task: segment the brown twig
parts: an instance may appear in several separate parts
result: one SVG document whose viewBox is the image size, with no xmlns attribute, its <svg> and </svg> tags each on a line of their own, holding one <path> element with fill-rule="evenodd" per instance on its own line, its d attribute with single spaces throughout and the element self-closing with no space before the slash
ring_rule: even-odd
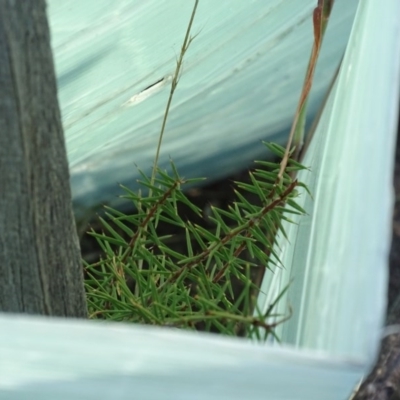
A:
<svg viewBox="0 0 400 400">
<path fill-rule="evenodd" d="M 238 235 L 242 232 L 246 230 L 247 231 L 253 227 L 260 222 L 263 217 L 269 212 L 276 207 L 282 204 L 292 192 L 299 182 L 293 181 L 277 199 L 273 201 L 269 204 L 265 206 L 258 217 L 248 220 L 245 225 L 240 227 L 233 230 L 227 234 L 220 240 L 216 243 L 208 247 L 208 248 L 198 255 L 196 259 L 184 265 L 169 278 L 164 284 L 169 284 L 177 280 L 182 274 L 186 269 L 190 269 L 198 265 L 206 259 L 207 259 L 211 252 L 217 248 L 222 246 L 228 242 L 234 237 Z M 221 272 L 222 270 L 214 277 L 214 282 L 217 282 L 221 278 L 225 271 Z"/>
<path fill-rule="evenodd" d="M 128 245 L 128 249 L 123 256 L 120 262 L 125 263 L 128 257 L 130 252 L 134 247 L 139 237 L 141 232 L 146 228 L 149 222 L 155 214 L 159 207 L 165 203 L 171 195 L 174 190 L 181 184 L 185 182 L 176 180 L 172 186 L 168 189 L 158 201 L 154 203 L 147 213 L 146 216 L 137 229 L 135 233 L 132 237 Z"/>
<path fill-rule="evenodd" d="M 307 70 L 305 79 L 300 97 L 286 147 L 284 156 L 282 159 L 278 176 L 279 181 L 281 181 L 289 160 L 292 145 L 296 130 L 297 130 L 300 119 L 301 113 L 305 111 L 304 107 L 305 107 L 308 96 L 312 86 L 313 79 L 318 57 L 320 52 L 323 36 L 333 4 L 333 0 L 318 0 L 318 4 L 313 13 L 314 40 L 309 64 Z M 301 150 L 297 147 L 296 151 L 297 153 Z"/>
</svg>

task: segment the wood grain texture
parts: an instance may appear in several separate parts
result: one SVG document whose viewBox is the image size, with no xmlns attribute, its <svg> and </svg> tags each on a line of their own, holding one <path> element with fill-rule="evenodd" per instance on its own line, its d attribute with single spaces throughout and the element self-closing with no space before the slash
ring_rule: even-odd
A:
<svg viewBox="0 0 400 400">
<path fill-rule="evenodd" d="M 79 246 L 72 214 L 68 167 L 60 114 L 58 104 L 56 83 L 44 0 L 24 1 L 0 0 L 0 189 L 0 311 L 19 312 L 48 315 L 86 317 L 86 309 Z"/>
</svg>

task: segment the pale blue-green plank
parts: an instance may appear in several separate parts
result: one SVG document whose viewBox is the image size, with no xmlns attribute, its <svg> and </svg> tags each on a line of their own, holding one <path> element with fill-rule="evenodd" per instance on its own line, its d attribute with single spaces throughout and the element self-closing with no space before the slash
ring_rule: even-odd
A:
<svg viewBox="0 0 400 400">
<path fill-rule="evenodd" d="M 290 289 L 279 305 L 278 312 L 287 312 L 290 304 L 293 308 L 293 317 L 277 329 L 284 342 L 303 348 L 325 351 L 364 359 L 371 364 L 378 348 L 381 327 L 385 317 L 389 249 L 391 238 L 391 221 L 393 205 L 392 179 L 398 108 L 400 65 L 400 3 L 396 0 L 368 0 L 360 3 L 341 71 L 323 114 L 303 164 L 311 167 L 311 172 L 299 173 L 299 180 L 306 182 L 314 198 L 303 195 L 302 203 L 309 216 L 293 219 L 299 224 L 286 226 L 290 244 L 282 238 L 280 243 L 283 268 L 275 270 L 275 274 L 266 274 L 262 289 L 269 296 L 260 298 L 260 304 L 266 308 L 274 295 L 292 279 Z"/>
<path fill-rule="evenodd" d="M 132 399 L 151 400 L 160 399 L 183 400 L 241 400 L 245 399 L 304 400 L 320 399 L 329 400 L 345 399 L 357 381 L 363 369 L 360 361 L 347 358 L 335 358 L 289 349 L 272 349 L 262 345 L 256 345 L 244 340 L 224 338 L 220 336 L 184 332 L 169 328 L 161 329 L 120 324 L 104 324 L 85 321 L 81 322 L 17 316 L 0 316 L 0 399 L 5 400 L 47 399 L 68 400 L 123 400 Z"/>
<path fill-rule="evenodd" d="M 72 178 L 72 187 L 75 204 L 84 208 L 114 199 L 120 191 L 116 184 L 120 181 L 133 187 L 138 176 L 135 165 L 148 172 L 152 163 L 170 82 L 194 1 L 182 0 L 165 1 L 113 0 L 49 0 L 49 14 L 62 113 Z M 228 1 L 200 0 L 192 34 L 198 34 L 187 54 L 180 83 L 172 107 L 161 155 L 161 165 L 165 166 L 171 156 L 185 177 L 207 176 L 215 179 L 242 168 L 255 159 L 265 155 L 265 148 L 259 143 L 264 139 L 283 142 L 292 119 L 312 44 L 312 11 L 316 4 L 315 0 L 278 0 Z M 314 111 L 326 88 L 345 48 L 358 0 L 337 0 L 319 65 L 310 109 Z M 146 88 L 162 78 L 166 79 L 151 90 L 141 93 Z"/>
</svg>

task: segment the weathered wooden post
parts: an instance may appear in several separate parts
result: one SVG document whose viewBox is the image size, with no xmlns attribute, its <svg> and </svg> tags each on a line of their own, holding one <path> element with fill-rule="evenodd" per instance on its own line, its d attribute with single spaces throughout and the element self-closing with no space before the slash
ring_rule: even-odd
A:
<svg viewBox="0 0 400 400">
<path fill-rule="evenodd" d="M 45 0 L 0 0 L 0 311 L 58 316 L 85 317 L 87 313 L 83 282 L 83 275 L 79 247 L 71 205 L 71 195 L 67 159 L 57 95 L 57 90 L 46 11 Z"/>
</svg>

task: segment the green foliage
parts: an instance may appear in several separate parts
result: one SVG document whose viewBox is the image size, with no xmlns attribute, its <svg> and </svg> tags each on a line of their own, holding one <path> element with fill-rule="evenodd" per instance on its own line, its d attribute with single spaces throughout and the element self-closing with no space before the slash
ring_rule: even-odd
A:
<svg viewBox="0 0 400 400">
<path fill-rule="evenodd" d="M 101 218 L 105 233 L 92 232 L 104 252 L 104 258 L 97 263 L 85 266 L 87 275 L 86 286 L 91 317 L 104 319 L 218 332 L 228 335 L 255 336 L 263 340 L 274 328 L 265 322 L 267 318 L 272 316 L 272 306 L 264 316 L 254 309 L 258 288 L 252 280 L 252 270 L 274 264 L 279 266 L 279 259 L 274 249 L 275 235 L 270 233 L 282 228 L 281 220 L 289 218 L 289 213 L 301 213 L 305 212 L 295 203 L 297 182 L 286 172 L 281 185 L 276 185 L 280 164 L 259 161 L 260 168 L 250 173 L 250 183 L 237 183 L 237 200 L 226 210 L 212 206 L 212 215 L 208 218 L 214 222 L 214 228 L 209 230 L 179 215 L 178 210 L 182 204 L 191 209 L 198 218 L 204 218 L 202 211 L 189 200 L 183 191 L 185 185 L 194 181 L 181 178 L 171 162 L 172 174 L 158 169 L 154 184 L 143 174 L 140 183 L 145 190 L 151 190 L 151 197 L 142 196 L 124 187 L 125 198 L 132 202 L 138 212 L 132 216 L 106 206 L 106 218 Z M 159 236 L 158 226 L 161 221 L 170 225 L 176 235 L 182 234 L 185 238 L 185 252 L 178 252 L 167 243 L 172 235 Z M 291 160 L 288 166 L 288 171 L 296 171 L 305 167 Z M 282 154 L 284 149 L 276 145 L 266 145 L 277 154 Z M 246 197 L 246 192 L 256 196 L 257 200 L 249 202 Z M 283 208 L 288 203 L 292 208 Z"/>
<path fill-rule="evenodd" d="M 162 141 L 173 95 L 177 87 L 184 56 L 194 38 L 189 35 L 198 3 L 196 0 L 177 63 L 159 137 L 152 176 L 148 177 L 142 173 L 141 190 L 136 193 L 123 186 L 126 197 L 138 212 L 131 216 L 107 206 L 105 218 L 101 218 L 104 233 L 92 232 L 105 256 L 97 263 L 85 264 L 87 296 L 91 318 L 103 319 L 208 331 L 234 336 L 244 336 L 264 340 L 274 332 L 274 327 L 291 315 L 273 315 L 274 306 L 287 289 L 282 290 L 264 314 L 257 309 L 256 300 L 264 271 L 273 267 L 281 267 L 277 251 L 276 236 L 279 231 L 286 237 L 282 221 L 290 221 L 290 214 L 305 214 L 304 210 L 296 203 L 298 185 L 305 187 L 295 179 L 296 173 L 305 167 L 294 159 L 293 154 L 298 152 L 302 140 L 296 140 L 294 149 L 291 144 L 295 132 L 303 133 L 306 102 L 311 85 L 316 62 L 330 10 L 319 0 L 313 16 L 315 40 L 306 77 L 286 149 L 276 144 L 264 144 L 281 162 L 257 161 L 258 168 L 249 173 L 249 182 L 236 182 L 236 200 L 227 209 L 212 207 L 210 216 L 204 216 L 202 210 L 190 201 L 183 191 L 184 186 L 197 180 L 181 178 L 173 163 L 169 172 L 161 170 L 157 165 Z M 213 228 L 208 229 L 181 212 L 182 206 L 191 211 L 197 221 L 206 218 L 213 223 Z M 171 244 L 174 236 L 184 237 L 179 249 Z M 161 234 L 160 224 L 169 226 L 168 234 Z M 266 323 L 270 317 L 274 317 L 274 324 Z"/>
</svg>

